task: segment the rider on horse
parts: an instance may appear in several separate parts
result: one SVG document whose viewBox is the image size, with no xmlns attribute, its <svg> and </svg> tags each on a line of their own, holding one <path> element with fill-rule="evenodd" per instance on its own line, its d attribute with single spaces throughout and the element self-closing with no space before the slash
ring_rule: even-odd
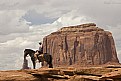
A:
<svg viewBox="0 0 121 81">
<path fill-rule="evenodd" d="M 24 63 L 25 61 L 27 66 L 26 58 L 28 54 L 31 58 L 31 60 L 33 64 L 33 68 L 35 69 L 37 60 L 39 61 L 37 62 L 42 62 L 42 67 L 45 61 L 49 66 L 49 68 L 53 68 L 52 59 L 52 55 L 48 53 L 43 53 L 43 47 L 41 42 L 38 44 L 40 45 L 39 50 L 35 51 L 31 49 L 25 49 L 24 52 Z"/>
<path fill-rule="evenodd" d="M 39 49 L 40 50 L 36 50 L 35 55 L 36 58 L 39 59 L 39 55 L 43 54 L 43 46 L 41 42 L 39 42 L 39 46 L 40 44 Z"/>
</svg>

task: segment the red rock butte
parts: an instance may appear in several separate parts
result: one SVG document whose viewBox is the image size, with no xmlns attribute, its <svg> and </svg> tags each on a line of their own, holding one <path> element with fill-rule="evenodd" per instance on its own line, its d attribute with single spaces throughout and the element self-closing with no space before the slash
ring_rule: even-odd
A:
<svg viewBox="0 0 121 81">
<path fill-rule="evenodd" d="M 117 59 L 117 54 L 113 37 L 111 32 L 107 31 L 96 26 L 96 24 L 92 23 L 86 23 L 88 24 L 83 24 L 75 26 L 64 27 L 59 30 L 56 32 L 54 32 L 47 36 L 43 39 L 44 52 L 50 53 L 52 55 L 53 59 L 53 65 L 56 66 L 74 65 L 100 65 L 110 63 L 114 63 L 118 64 L 119 62 L 118 57 Z"/>
</svg>

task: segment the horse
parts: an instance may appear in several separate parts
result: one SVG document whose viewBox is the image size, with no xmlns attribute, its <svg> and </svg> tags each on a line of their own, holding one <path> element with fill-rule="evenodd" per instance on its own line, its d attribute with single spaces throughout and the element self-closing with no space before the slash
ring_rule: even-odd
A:
<svg viewBox="0 0 121 81">
<path fill-rule="evenodd" d="M 47 62 L 48 66 L 49 64 L 49 68 L 53 68 L 52 61 L 52 56 L 50 54 L 46 53 L 39 55 L 36 54 L 36 51 L 35 51 L 31 49 L 25 49 L 24 52 L 24 61 L 26 58 L 28 54 L 31 58 L 31 60 L 33 64 L 33 69 L 35 69 L 36 65 L 36 61 L 38 58 L 39 62 L 42 62 L 43 64 L 44 61 Z"/>
</svg>

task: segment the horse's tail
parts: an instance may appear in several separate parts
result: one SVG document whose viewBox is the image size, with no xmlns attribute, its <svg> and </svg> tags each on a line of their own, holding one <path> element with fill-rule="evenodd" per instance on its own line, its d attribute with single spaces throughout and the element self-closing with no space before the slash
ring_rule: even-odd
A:
<svg viewBox="0 0 121 81">
<path fill-rule="evenodd" d="M 52 55 L 48 54 L 49 53 L 44 53 L 43 58 L 44 56 L 44 60 L 48 63 L 46 64 L 49 64 L 49 68 L 53 68 L 52 59 Z"/>
</svg>

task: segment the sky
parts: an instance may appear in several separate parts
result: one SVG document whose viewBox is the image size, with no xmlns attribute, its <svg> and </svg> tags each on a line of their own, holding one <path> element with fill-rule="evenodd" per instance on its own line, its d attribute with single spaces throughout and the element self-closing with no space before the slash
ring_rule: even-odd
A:
<svg viewBox="0 0 121 81">
<path fill-rule="evenodd" d="M 0 70 L 7 70 L 20 69 L 22 68 L 23 58 L 23 51 L 25 48 L 29 48 L 35 50 L 37 50 L 39 46 L 38 43 L 42 40 L 44 36 L 48 35 L 53 32 L 56 31 L 65 26 L 76 25 L 82 24 L 85 23 L 92 23 L 90 22 L 96 23 L 98 27 L 102 28 L 111 32 L 112 32 L 115 42 L 115 44 L 119 60 L 121 62 L 121 12 L 121 0 L 0 0 Z"/>
</svg>

